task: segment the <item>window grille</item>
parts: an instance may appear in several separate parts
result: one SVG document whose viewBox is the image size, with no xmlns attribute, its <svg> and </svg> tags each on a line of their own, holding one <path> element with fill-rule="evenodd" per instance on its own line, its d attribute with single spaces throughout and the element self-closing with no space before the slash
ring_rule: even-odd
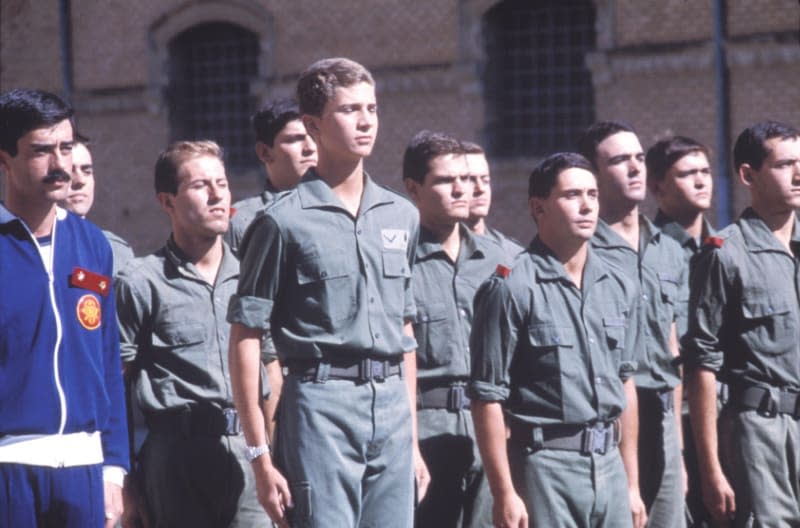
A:
<svg viewBox="0 0 800 528">
<path fill-rule="evenodd" d="M 186 30 L 171 41 L 169 47 L 169 85 L 168 92 L 171 135 L 173 140 L 213 139 L 224 148 L 226 166 L 230 172 L 243 171 L 257 166 L 257 160 L 253 151 L 254 137 L 249 119 L 255 108 L 255 99 L 250 92 L 251 83 L 258 73 L 258 59 L 259 47 L 257 37 L 252 33 L 238 26 L 225 23 L 205 23 Z"/>
<path fill-rule="evenodd" d="M 484 16 L 483 25 L 487 58 L 484 81 L 487 112 L 487 142 L 492 154 L 500 157 L 539 156 L 573 148 L 576 134 L 594 121 L 594 99 L 590 73 L 585 64 L 585 55 L 595 47 L 595 10 L 591 1 L 579 0 L 505 0 L 489 10 Z"/>
</svg>

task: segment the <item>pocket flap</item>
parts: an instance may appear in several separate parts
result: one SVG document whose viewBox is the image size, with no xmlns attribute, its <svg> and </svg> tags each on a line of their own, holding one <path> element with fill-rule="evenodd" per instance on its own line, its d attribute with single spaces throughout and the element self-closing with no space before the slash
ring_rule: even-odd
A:
<svg viewBox="0 0 800 528">
<path fill-rule="evenodd" d="M 384 274 L 387 277 L 410 277 L 410 272 L 406 253 L 401 251 L 383 251 L 382 255 Z"/>
<path fill-rule="evenodd" d="M 417 305 L 417 323 L 426 323 L 443 320 L 447 318 L 446 304 L 442 302 L 435 302 L 422 305 Z"/>
<path fill-rule="evenodd" d="M 780 314 L 784 314 L 789 312 L 790 308 L 785 301 L 775 301 L 768 299 L 742 299 L 742 311 L 745 318 L 755 319 L 756 318 L 771 317 Z"/>
<path fill-rule="evenodd" d="M 330 254 L 323 258 L 316 255 L 307 257 L 299 262 L 297 272 L 298 284 L 304 284 L 336 278 L 348 276 L 348 268 L 347 263 L 341 254 Z"/>
<path fill-rule="evenodd" d="M 563 327 L 547 324 L 534 324 L 529 326 L 529 334 L 532 346 L 537 347 L 550 347 L 561 346 L 570 347 L 575 345 L 575 333 L 573 327 Z"/>
<path fill-rule="evenodd" d="M 184 346 L 200 344 L 205 340 L 206 334 L 205 326 L 199 322 L 175 322 L 162 324 L 154 330 L 153 340 L 155 345 L 169 347 Z"/>
</svg>

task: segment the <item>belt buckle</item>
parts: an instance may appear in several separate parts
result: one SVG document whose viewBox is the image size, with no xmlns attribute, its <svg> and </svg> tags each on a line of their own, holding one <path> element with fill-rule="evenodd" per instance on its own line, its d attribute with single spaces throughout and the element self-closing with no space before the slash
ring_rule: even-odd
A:
<svg viewBox="0 0 800 528">
<path fill-rule="evenodd" d="M 362 372 L 360 377 L 364 381 L 376 381 L 381 382 L 385 380 L 386 369 L 383 361 L 375 360 L 367 358 L 361 361 L 360 367 Z"/>
<path fill-rule="evenodd" d="M 610 442 L 609 428 L 599 424 L 589 427 L 584 430 L 582 450 L 583 454 L 592 454 L 590 453 L 604 454 L 607 452 Z"/>
<path fill-rule="evenodd" d="M 241 431 L 241 429 L 237 409 L 228 407 L 222 410 L 223 415 L 225 420 L 225 436 L 233 436 L 238 435 Z"/>
</svg>

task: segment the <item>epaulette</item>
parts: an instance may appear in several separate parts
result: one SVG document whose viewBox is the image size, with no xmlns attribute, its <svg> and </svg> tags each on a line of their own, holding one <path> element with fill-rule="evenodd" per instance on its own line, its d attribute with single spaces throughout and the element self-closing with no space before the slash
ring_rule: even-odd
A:
<svg viewBox="0 0 800 528">
<path fill-rule="evenodd" d="M 709 236 L 704 239 L 703 246 L 712 246 L 718 248 L 722 248 L 724 241 L 724 239 L 714 236 Z"/>
<path fill-rule="evenodd" d="M 509 276 L 512 270 L 508 267 L 501 264 L 498 264 L 496 268 L 495 272 L 499 277 L 506 278 Z"/>
<path fill-rule="evenodd" d="M 84 268 L 78 267 L 74 267 L 73 272 L 70 276 L 70 286 L 85 289 L 99 294 L 103 296 L 107 296 L 110 288 L 111 282 L 110 278 L 101 274 L 95 273 Z"/>
<path fill-rule="evenodd" d="M 229 217 L 232 218 L 236 214 L 237 210 L 236 208 L 231 206 L 229 209 Z"/>
</svg>

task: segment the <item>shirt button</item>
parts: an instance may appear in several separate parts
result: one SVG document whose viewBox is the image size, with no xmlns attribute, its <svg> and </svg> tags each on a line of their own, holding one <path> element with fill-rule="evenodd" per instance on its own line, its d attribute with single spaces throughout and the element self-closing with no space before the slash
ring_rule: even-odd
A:
<svg viewBox="0 0 800 528">
<path fill-rule="evenodd" d="M 468 316 L 467 315 L 467 312 L 464 308 L 460 309 L 460 314 L 464 317 Z"/>
<path fill-rule="evenodd" d="M 374 339 L 380 339 L 380 335 L 379 333 L 375 333 L 374 337 L 376 338 Z"/>
<path fill-rule="evenodd" d="M 597 376 L 595 379 L 596 383 L 598 384 L 602 384 L 603 380 L 601 377 Z"/>
<path fill-rule="evenodd" d="M 358 230 L 356 231 L 358 235 L 362 234 L 362 229 L 358 228 L 360 229 L 356 229 Z"/>
<path fill-rule="evenodd" d="M 328 272 L 324 271 L 320 273 L 322 278 L 326 278 L 327 277 L 327 273 Z"/>
<path fill-rule="evenodd" d="M 594 338 L 589 338 L 589 343 L 594 344 L 595 342 Z"/>
<path fill-rule="evenodd" d="M 370 297 L 369 300 L 370 303 L 374 303 L 374 297 Z"/>
<path fill-rule="evenodd" d="M 649 299 L 648 298 L 648 296 L 646 293 L 642 295 L 642 298 L 645 300 Z"/>
</svg>

